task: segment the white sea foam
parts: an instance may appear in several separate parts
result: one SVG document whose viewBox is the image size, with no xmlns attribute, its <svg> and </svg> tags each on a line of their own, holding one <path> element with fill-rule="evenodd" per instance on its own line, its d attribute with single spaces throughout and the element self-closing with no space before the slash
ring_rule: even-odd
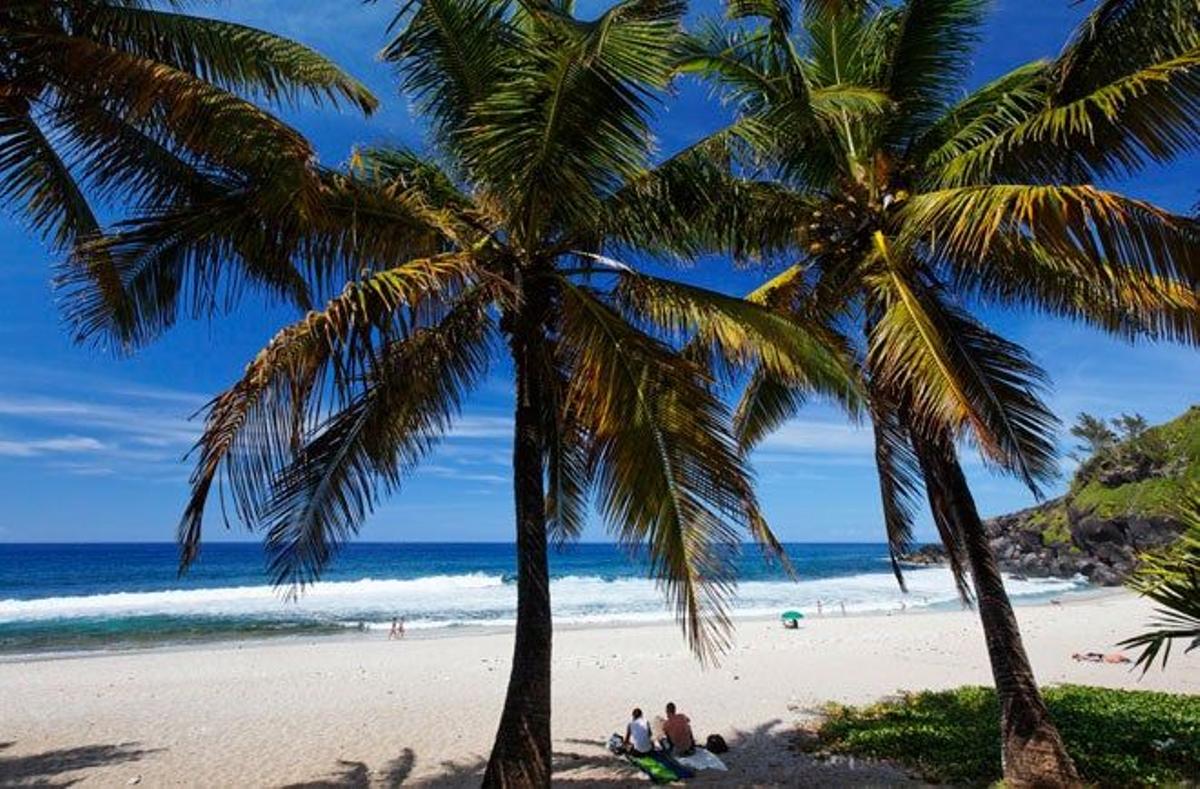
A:
<svg viewBox="0 0 1200 789">
<path fill-rule="evenodd" d="M 0 623 L 158 616 L 183 617 L 193 616 L 265 619 L 299 618 L 325 622 L 366 623 L 390 622 L 392 616 L 405 615 L 410 627 L 423 628 L 462 625 L 511 625 L 515 609 L 516 586 L 497 574 L 436 575 L 408 580 L 365 580 L 317 583 L 296 600 L 288 600 L 270 586 L 256 586 L 122 593 L 0 601 Z M 732 605 L 734 616 L 774 615 L 784 608 L 815 612 L 818 599 L 831 611 L 843 603 L 849 613 L 895 610 L 903 604 L 912 609 L 951 603 L 957 598 L 951 575 L 945 568 L 922 568 L 906 573 L 910 594 L 901 594 L 891 573 L 871 573 L 800 581 L 745 581 L 738 586 Z M 673 618 L 653 580 L 627 578 L 608 580 L 593 576 L 566 576 L 551 582 L 555 619 L 562 623 L 666 621 Z M 1084 587 L 1082 579 L 1008 579 L 1007 587 L 1013 598 L 1050 595 Z"/>
</svg>

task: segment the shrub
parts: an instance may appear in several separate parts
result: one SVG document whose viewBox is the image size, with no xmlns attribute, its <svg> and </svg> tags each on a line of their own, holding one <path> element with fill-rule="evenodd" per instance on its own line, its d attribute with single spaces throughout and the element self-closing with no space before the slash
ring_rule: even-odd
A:
<svg viewBox="0 0 1200 789">
<path fill-rule="evenodd" d="M 819 733 L 820 747 L 827 752 L 890 759 L 911 768 L 927 780 L 960 784 L 985 785 L 1001 779 L 999 709 L 993 689 L 980 687 L 965 687 L 950 691 L 909 694 L 865 707 L 828 705 Z M 1200 780 L 1200 697 L 1143 691 L 1129 691 L 1067 685 L 1045 689 L 1045 699 L 1084 780 L 1102 787 L 1150 786 Z"/>
</svg>

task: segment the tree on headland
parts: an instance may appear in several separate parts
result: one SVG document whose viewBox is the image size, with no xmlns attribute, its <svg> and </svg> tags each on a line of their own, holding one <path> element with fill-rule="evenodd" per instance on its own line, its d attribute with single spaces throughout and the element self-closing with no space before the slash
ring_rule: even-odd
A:
<svg viewBox="0 0 1200 789">
<path fill-rule="evenodd" d="M 1118 438 L 1114 431 L 1103 419 L 1082 411 L 1077 417 L 1076 422 L 1070 429 L 1070 434 L 1083 443 L 1076 446 L 1075 456 L 1080 462 L 1109 449 L 1117 442 Z"/>
<path fill-rule="evenodd" d="M 733 582 L 731 563 L 743 531 L 776 552 L 781 550 L 758 511 L 746 466 L 731 437 L 730 413 L 702 356 L 758 365 L 792 384 L 851 400 L 857 391 L 846 358 L 785 316 L 733 297 L 638 272 L 628 261 L 629 252 L 685 257 L 706 243 L 691 221 L 711 210 L 705 190 L 716 169 L 672 162 L 650 170 L 648 114 L 672 77 L 683 5 L 646 0 L 617 3 L 595 20 L 581 20 L 561 6 L 473 0 L 417 0 L 400 11 L 384 54 L 429 124 L 437 150 L 428 156 L 393 146 L 358 151 L 345 172 L 312 168 L 318 185 L 296 204 L 282 204 L 252 188 L 231 188 L 181 207 L 148 213 L 82 250 L 85 257 L 108 256 L 133 273 L 130 296 L 145 338 L 175 322 L 177 302 L 232 276 L 296 278 L 308 290 L 337 292 L 325 306 L 280 331 L 208 410 L 197 452 L 192 495 L 180 527 L 184 567 L 195 558 L 213 485 L 224 487 L 242 521 L 263 532 L 275 583 L 296 590 L 315 580 L 382 495 L 395 490 L 452 427 L 465 400 L 492 368 L 511 373 L 515 392 L 513 457 L 518 601 L 512 672 L 485 780 L 487 786 L 546 786 L 551 778 L 550 679 L 552 636 L 548 542 L 578 536 L 592 500 L 621 544 L 644 551 L 696 654 L 711 658 L 727 641 L 725 601 Z"/>
<path fill-rule="evenodd" d="M 1071 318 L 1120 336 L 1200 341 L 1200 232 L 1195 221 L 1091 184 L 1194 149 L 1200 141 L 1200 38 L 1196 0 L 1107 0 L 1078 28 L 1057 60 L 1028 63 L 961 97 L 985 4 L 977 0 L 909 0 L 895 4 L 729 2 L 735 27 L 712 26 L 701 33 L 683 68 L 715 80 L 737 111 L 737 119 L 713 141 L 758 176 L 729 189 L 729 247 L 742 258 L 789 256 L 796 261 L 749 297 L 805 325 L 822 324 L 857 350 L 872 419 L 888 540 L 895 558 L 910 546 L 912 518 L 922 486 L 964 598 L 970 574 L 1001 704 L 1005 779 L 1012 786 L 1075 785 L 1079 779 L 1038 690 L 1004 586 L 957 453 L 964 440 L 978 447 L 987 465 L 1018 475 L 1034 492 L 1055 475 L 1054 418 L 1038 394 L 1044 375 L 1025 351 L 972 317 L 965 305 L 982 301 Z M 746 450 L 797 410 L 805 399 L 763 370 L 754 375 L 735 416 Z"/>
<path fill-rule="evenodd" d="M 256 99 L 287 106 L 303 98 L 372 111 L 377 103 L 366 88 L 318 53 L 284 37 L 234 23 L 188 15 L 173 9 L 181 3 L 144 0 L 6 0 L 0 8 L 0 202 L 11 208 L 59 252 L 103 233 L 99 205 L 161 210 L 164 206 L 202 199 L 235 185 L 269 181 L 281 188 L 294 188 L 314 154 L 306 139 L 252 102 Z M 101 297 L 68 316 L 79 335 L 94 335 L 102 329 L 123 344 L 129 337 L 134 306 L 125 300 L 126 273 L 104 255 L 71 258 L 59 275 L 64 288 L 92 290 Z"/>
</svg>

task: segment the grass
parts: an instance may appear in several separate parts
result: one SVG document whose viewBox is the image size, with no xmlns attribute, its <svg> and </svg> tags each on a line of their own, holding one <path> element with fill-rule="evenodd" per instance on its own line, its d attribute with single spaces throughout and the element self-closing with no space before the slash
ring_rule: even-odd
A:
<svg viewBox="0 0 1200 789">
<path fill-rule="evenodd" d="M 1071 540 L 1070 522 L 1064 505 L 1060 505 L 1034 512 L 1029 519 L 1029 527 L 1039 531 L 1043 544 L 1049 546 L 1056 544 L 1068 544 Z"/>
<path fill-rule="evenodd" d="M 1151 786 L 1200 781 L 1200 697 L 1066 685 L 1044 689 L 1046 702 L 1085 781 L 1103 787 Z M 819 748 L 826 752 L 889 759 L 916 771 L 926 780 L 969 785 L 986 785 L 1001 779 L 998 705 L 992 688 L 965 687 L 950 691 L 912 694 L 866 707 L 828 706 L 819 733 Z"/>
</svg>

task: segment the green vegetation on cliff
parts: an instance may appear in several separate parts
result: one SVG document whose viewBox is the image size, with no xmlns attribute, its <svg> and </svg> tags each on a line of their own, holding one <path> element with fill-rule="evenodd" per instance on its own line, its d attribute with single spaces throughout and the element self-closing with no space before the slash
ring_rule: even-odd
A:
<svg viewBox="0 0 1200 789">
<path fill-rule="evenodd" d="M 1023 528 L 1038 532 L 1045 546 L 1072 544 L 1072 517 L 1087 516 L 1102 519 L 1127 518 L 1152 518 L 1173 519 L 1177 508 L 1189 489 L 1200 483 L 1200 406 L 1193 406 L 1171 422 L 1152 427 L 1137 427 L 1140 418 L 1126 416 L 1114 421 L 1117 425 L 1135 425 L 1122 437 L 1107 428 L 1106 423 L 1087 414 L 1081 414 L 1072 433 L 1077 436 L 1088 435 L 1081 462 L 1066 495 L 1023 513 Z"/>
<path fill-rule="evenodd" d="M 994 517 L 987 522 L 989 537 L 1004 570 L 1033 576 L 1084 577 L 1096 585 L 1120 585 L 1138 564 L 1140 554 L 1174 544 L 1184 527 L 1179 508 L 1190 492 L 1200 488 L 1200 406 L 1193 406 L 1171 422 L 1152 427 L 1139 415 L 1124 414 L 1110 421 L 1088 414 L 1080 414 L 1070 432 L 1079 442 L 1072 455 L 1080 464 L 1064 496 L 1020 512 Z"/>
<path fill-rule="evenodd" d="M 1190 487 L 1200 482 L 1200 406 L 1193 406 L 1181 416 L 1165 424 L 1150 428 L 1097 452 L 1080 466 L 1065 502 L 1076 510 L 1085 511 L 1102 518 L 1128 516 L 1143 517 L 1171 517 Z"/>
</svg>

